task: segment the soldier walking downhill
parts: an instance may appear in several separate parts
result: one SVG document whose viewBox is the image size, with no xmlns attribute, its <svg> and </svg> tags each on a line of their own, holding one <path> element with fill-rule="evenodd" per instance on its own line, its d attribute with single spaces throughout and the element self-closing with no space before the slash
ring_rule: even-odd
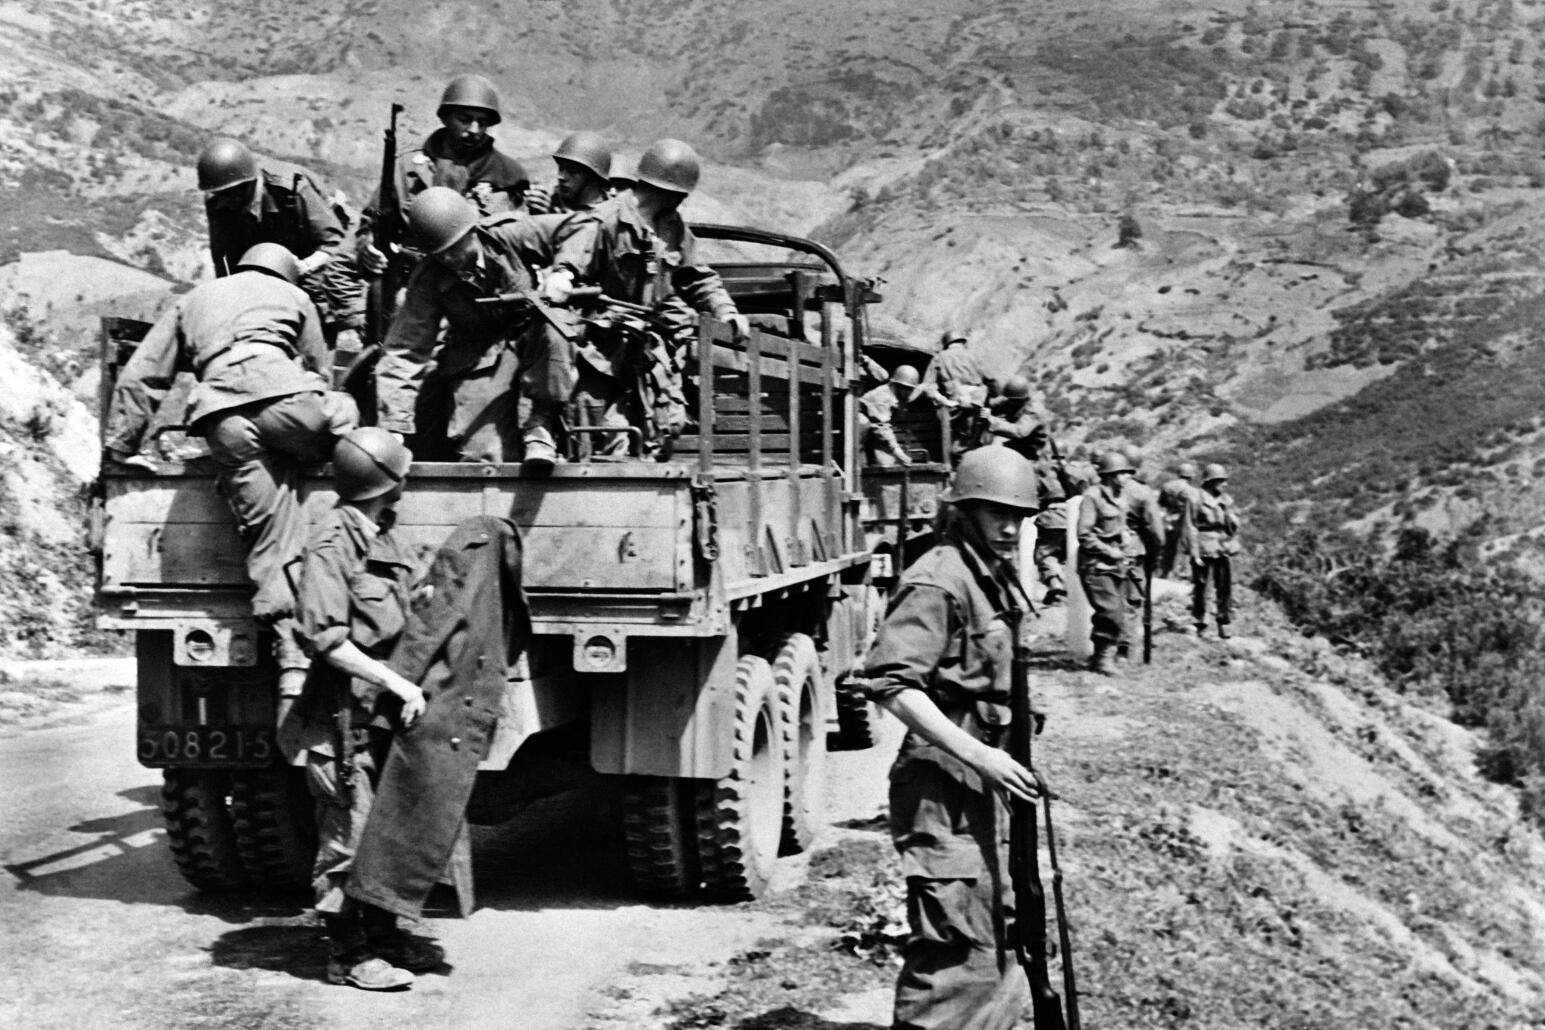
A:
<svg viewBox="0 0 1545 1030">
<path fill-rule="evenodd" d="M 1009 608 L 1030 609 L 1012 565 L 1023 519 L 1036 510 L 1034 466 L 1007 447 L 988 447 L 969 452 L 962 460 L 945 506 L 940 543 L 905 571 L 865 665 L 868 695 L 909 727 L 890 774 L 890 824 L 907 881 L 909 934 L 896 987 L 893 1026 L 899 1030 L 930 1028 L 1010 1030 L 1029 998 L 1027 983 L 1011 957 L 1003 961 L 1014 927 L 1013 889 L 1008 876 L 1006 795 L 1033 801 L 1038 795 L 1036 776 L 1001 749 L 1007 740 L 1013 643 Z"/>
<path fill-rule="evenodd" d="M 1078 555 L 1080 581 L 1091 607 L 1093 652 L 1090 669 L 1104 675 L 1114 675 L 1114 661 L 1127 655 L 1131 640 L 1130 627 L 1132 609 L 1142 606 L 1142 571 L 1148 555 L 1155 553 L 1163 532 L 1162 516 L 1154 499 L 1133 489 L 1134 464 L 1121 452 L 1112 450 L 1101 456 L 1098 466 L 1099 483 L 1084 492 L 1079 510 Z"/>
<path fill-rule="evenodd" d="M 1205 632 L 1206 598 L 1209 577 L 1216 585 L 1216 618 L 1219 638 L 1229 639 L 1232 609 L 1232 556 L 1240 551 L 1237 539 L 1240 524 L 1234 499 L 1223 489 L 1229 475 L 1221 464 L 1208 464 L 1202 474 L 1203 485 L 1190 500 L 1183 521 L 1183 531 L 1191 560 L 1192 582 L 1192 615 L 1198 637 Z"/>
<path fill-rule="evenodd" d="M 232 275 L 199 285 L 179 299 L 149 331 L 117 378 L 107 417 L 105 444 L 110 460 L 133 461 L 149 425 L 180 371 L 192 371 L 199 381 L 190 394 L 185 418 L 191 430 L 204 437 L 220 469 L 219 484 L 247 546 L 246 569 L 257 590 L 252 602 L 253 614 L 276 628 L 281 699 L 297 696 L 309 662 L 292 635 L 295 601 L 284 567 L 303 547 L 307 523 L 298 493 L 301 466 L 325 460 L 337 436 L 352 429 L 359 419 L 355 403 L 345 394 L 330 392 L 320 373 L 326 366 L 326 351 L 316 307 L 297 285 L 301 272 L 295 257 L 278 244 L 262 242 L 238 258 Z"/>
</svg>

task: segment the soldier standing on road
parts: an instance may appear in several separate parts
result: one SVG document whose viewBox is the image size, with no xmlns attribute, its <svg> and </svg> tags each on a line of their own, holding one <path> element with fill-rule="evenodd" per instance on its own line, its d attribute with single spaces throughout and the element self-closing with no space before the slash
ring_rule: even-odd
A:
<svg viewBox="0 0 1545 1030">
<path fill-rule="evenodd" d="M 1073 472 L 1066 461 L 1042 451 L 1036 459 L 1039 511 L 1035 518 L 1036 536 L 1033 558 L 1039 579 L 1047 587 L 1041 603 L 1049 606 L 1059 603 L 1066 598 L 1066 563 L 1068 559 L 1068 524 L 1067 501 L 1088 479 Z"/>
<path fill-rule="evenodd" d="M 491 82 L 481 75 L 465 74 L 452 78 L 443 91 L 437 113 L 442 124 L 419 148 L 400 154 L 396 168 L 396 194 L 402 209 L 402 224 L 406 224 L 407 211 L 416 196 L 432 187 L 446 187 L 471 200 L 481 217 L 521 211 L 532 179 L 522 163 L 498 150 L 489 130 L 502 120 L 499 97 Z M 357 256 L 360 269 L 368 276 L 379 277 L 385 270 L 388 257 L 373 231 L 379 219 L 380 198 L 375 195 L 362 213 L 357 236 Z M 420 255 L 407 248 L 392 256 L 400 263 L 401 281 L 405 280 Z"/>
<path fill-rule="evenodd" d="M 276 627 L 281 698 L 297 695 L 309 662 L 292 636 L 295 600 L 283 568 L 305 544 L 306 522 L 298 491 L 301 466 L 325 460 L 337 436 L 355 427 L 359 413 L 348 395 L 330 392 L 321 372 L 326 366 L 326 350 L 315 305 L 297 285 L 301 268 L 292 254 L 277 244 L 262 242 L 237 259 L 233 275 L 202 284 L 183 296 L 157 321 L 120 372 L 107 414 L 105 445 L 110 460 L 133 462 L 145 433 L 179 371 L 192 371 L 199 381 L 190 393 L 184 417 L 191 431 L 204 437 L 219 468 L 219 488 L 230 505 L 247 548 L 246 569 L 257 590 L 252 602 L 254 616 Z"/>
<path fill-rule="evenodd" d="M 1023 519 L 1035 510 L 1035 474 L 1031 463 L 1007 448 L 991 447 L 964 456 L 947 499 L 940 543 L 905 571 L 863 670 L 870 697 L 909 727 L 891 772 L 890 824 L 907 881 L 909 933 L 896 989 L 893 1027 L 1004 1030 L 1014 1026 L 1029 996 L 1026 982 L 1012 960 L 999 964 L 1012 933 L 1014 909 L 1003 830 L 1008 824 L 1005 795 L 1033 801 L 1038 793 L 1034 773 L 1006 754 L 1013 640 L 1008 608 L 1030 609 L 1012 565 Z"/>
<path fill-rule="evenodd" d="M 864 423 L 860 431 L 866 462 L 879 467 L 904 466 L 912 464 L 910 456 L 895 434 L 893 419 L 895 411 L 908 403 L 920 381 L 919 373 L 913 366 L 900 365 L 890 375 L 888 380 L 863 394 L 859 402 L 860 414 Z"/>
<path fill-rule="evenodd" d="M 307 784 L 316 800 L 319 845 L 313 875 L 316 909 L 326 925 L 329 941 L 328 982 L 368 990 L 391 990 L 410 986 L 416 973 L 437 967 L 444 958 L 440 947 L 399 931 L 394 915 L 347 896 L 344 888 L 395 728 L 411 727 L 426 707 L 423 691 L 384 662 L 406 624 L 413 557 L 392 532 L 395 502 L 401 497 L 412 457 L 404 445 L 383 428 L 358 428 L 339 441 L 332 456 L 338 503 L 314 527 L 298 564 L 299 638 L 316 660 L 295 718 L 300 725 L 297 745 L 306 751 Z"/>
<path fill-rule="evenodd" d="M 1154 499 L 1133 489 L 1134 464 L 1121 452 L 1113 450 L 1102 455 L 1098 465 L 1099 483 L 1085 491 L 1080 505 L 1078 535 L 1080 580 L 1091 607 L 1093 652 L 1090 669 L 1105 676 L 1114 674 L 1114 659 L 1124 657 L 1131 644 L 1129 628 L 1132 608 L 1142 606 L 1142 565 L 1163 535 L 1162 516 Z"/>
<path fill-rule="evenodd" d="M 1185 543 L 1181 524 L 1188 506 L 1198 490 L 1196 483 L 1198 471 L 1194 462 L 1184 461 L 1177 468 L 1177 475 L 1161 487 L 1159 497 L 1161 507 L 1164 513 L 1165 532 L 1163 554 L 1159 570 L 1161 575 L 1171 576 L 1184 549 Z"/>
<path fill-rule="evenodd" d="M 576 286 L 596 285 L 611 299 L 650 307 L 661 318 L 664 351 L 651 356 L 637 354 L 637 343 L 624 331 L 593 322 L 585 327 L 579 350 L 577 399 L 591 425 L 621 429 L 633 423 L 623 411 L 633 402 L 630 391 L 647 361 L 672 366 L 658 381 L 654 397 L 637 401 L 653 407 L 653 422 L 662 437 L 672 438 L 685 428 L 687 413 L 679 366 L 681 353 L 688 348 L 697 324 L 694 310 L 731 324 L 737 337 L 745 338 L 750 328 L 714 270 L 696 259 L 696 239 L 677 209 L 699 182 L 700 161 L 694 150 L 681 140 L 663 139 L 652 144 L 639 159 L 635 185 L 590 212 L 560 246 L 542 291 L 553 304 L 565 304 Z M 618 432 L 600 445 L 603 453 L 624 454 L 627 437 Z"/>
<path fill-rule="evenodd" d="M 434 186 L 420 194 L 408 211 L 408 240 L 425 255 L 414 268 L 376 369 L 379 426 L 403 435 L 417 434 L 415 446 L 421 458 L 437 457 L 442 435 L 462 461 L 499 462 L 521 459 L 530 467 L 549 468 L 556 459 L 553 430 L 573 388 L 573 366 L 568 343 L 561 336 L 544 334 L 529 306 L 478 303 L 481 298 L 534 293 L 534 278 L 522 258 L 521 216 L 503 215 L 480 220 L 475 206 L 450 188 Z M 524 425 L 518 416 L 517 377 L 531 403 Z M 448 326 L 441 342 L 442 321 Z"/>
<path fill-rule="evenodd" d="M 1229 476 L 1221 464 L 1208 464 L 1202 473 L 1203 487 L 1191 497 L 1183 521 L 1183 531 L 1191 561 L 1192 581 L 1192 615 L 1198 637 L 1205 632 L 1206 596 L 1209 577 L 1217 584 L 1216 612 L 1219 638 L 1227 639 L 1230 635 L 1232 591 L 1232 556 L 1240 551 L 1237 536 L 1240 524 L 1234 499 L 1223 488 Z"/>
<path fill-rule="evenodd" d="M 204 193 L 213 265 L 217 278 L 232 274 L 240 257 L 258 243 L 278 243 L 299 259 L 302 276 L 299 284 L 317 305 L 326 342 L 348 361 L 359 351 L 365 312 L 365 288 L 351 259 L 343 253 L 347 242 L 347 217 L 338 205 L 325 199 L 314 177 L 304 169 L 261 166 L 250 150 L 238 140 L 223 136 L 208 144 L 197 161 L 198 185 Z"/>
</svg>

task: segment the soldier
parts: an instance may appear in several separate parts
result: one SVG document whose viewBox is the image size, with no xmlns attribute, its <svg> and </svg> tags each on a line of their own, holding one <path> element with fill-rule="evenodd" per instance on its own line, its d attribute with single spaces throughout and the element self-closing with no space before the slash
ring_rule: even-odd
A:
<svg viewBox="0 0 1545 1030">
<path fill-rule="evenodd" d="M 561 244 L 542 290 L 554 304 L 565 304 L 576 285 L 596 285 L 611 299 L 647 306 L 657 312 L 662 351 L 640 356 L 637 341 L 619 327 L 593 323 L 586 327 L 579 349 L 577 400 L 592 425 L 621 428 L 637 422 L 624 415 L 625 405 L 653 406 L 653 418 L 642 418 L 664 438 L 672 438 L 685 427 L 686 411 L 679 371 L 679 352 L 688 346 L 696 325 L 693 309 L 730 324 L 739 339 L 749 334 L 749 322 L 737 309 L 716 272 L 696 260 L 696 240 L 677 209 L 699 182 L 700 162 L 692 147 L 676 139 L 661 139 L 650 146 L 640 158 L 634 185 L 591 212 Z M 630 399 L 630 388 L 650 365 L 654 372 L 654 397 Z M 623 453 L 627 439 L 619 432 L 602 443 L 604 453 Z"/>
<path fill-rule="evenodd" d="M 858 404 L 866 426 L 861 431 L 866 460 L 877 466 L 911 465 L 911 457 L 896 436 L 893 424 L 893 415 L 897 409 L 906 405 L 920 382 L 920 376 L 916 368 L 908 365 L 900 365 L 890 374 L 889 379 L 862 395 Z"/>
<path fill-rule="evenodd" d="M 562 337 L 552 340 L 532 325 L 540 322 L 529 307 L 479 303 L 479 299 L 534 292 L 534 277 L 520 256 L 519 216 L 505 214 L 480 220 L 473 204 L 448 187 L 431 187 L 420 194 L 408 211 L 408 240 L 425 255 L 413 269 L 401 306 L 385 340 L 376 373 L 379 425 L 400 435 L 419 434 L 415 444 L 421 456 L 436 456 L 442 435 L 461 460 L 499 463 L 522 455 L 527 467 L 550 468 L 556 459 L 553 429 L 573 387 L 572 357 Z M 524 425 L 518 418 L 517 375 L 531 404 Z M 449 325 L 441 343 L 441 321 Z"/>
<path fill-rule="evenodd" d="M 1216 613 L 1219 637 L 1226 640 L 1230 635 L 1232 588 L 1232 556 L 1239 551 L 1237 536 L 1240 525 L 1234 500 L 1223 488 L 1229 476 L 1221 464 L 1208 464 L 1202 474 L 1202 489 L 1195 492 L 1188 504 L 1183 521 L 1183 529 L 1192 569 L 1192 615 L 1198 637 L 1205 632 L 1206 597 L 1209 575 L 1216 582 Z"/>
<path fill-rule="evenodd" d="M 894 1028 L 951 1027 L 1004 1030 L 1014 1026 L 1029 996 L 1025 980 L 1012 961 L 999 963 L 1012 933 L 1014 909 L 1002 828 L 1008 825 L 1005 795 L 1033 801 L 1038 795 L 1035 774 L 1005 753 L 1013 639 L 1007 608 L 1029 608 L 1012 566 L 1022 520 L 1035 510 L 1035 475 L 1029 462 L 1005 447 L 975 449 L 963 457 L 946 504 L 940 543 L 906 570 L 868 657 L 864 673 L 869 696 L 909 727 L 890 775 L 890 824 L 907 883 L 909 933 L 895 990 Z"/>
<path fill-rule="evenodd" d="M 991 399 L 981 419 L 981 430 L 976 444 L 989 444 L 998 440 L 1027 459 L 1035 462 L 1046 443 L 1047 431 L 1030 408 L 1031 390 L 1029 380 L 1020 374 L 1008 378 L 1003 385 L 1002 391 Z"/>
<path fill-rule="evenodd" d="M 611 197 L 610 173 L 613 155 L 609 146 L 599 134 L 581 131 L 571 134 L 562 141 L 552 155 L 557 167 L 557 181 L 553 196 L 552 210 L 556 212 L 576 212 L 592 210 Z"/>
<path fill-rule="evenodd" d="M 1036 460 L 1039 511 L 1035 518 L 1036 536 L 1033 556 L 1039 578 L 1046 588 L 1041 603 L 1053 606 L 1066 598 L 1067 529 L 1068 521 L 1066 501 L 1082 487 L 1083 480 L 1073 474 L 1064 461 L 1049 454 L 1041 453 Z"/>
<path fill-rule="evenodd" d="M 491 82 L 481 75 L 465 74 L 452 78 L 443 91 L 437 113 L 442 125 L 426 139 L 420 148 L 400 154 L 396 167 L 396 193 L 404 221 L 414 198 L 431 187 L 446 187 L 472 201 L 481 217 L 520 211 L 531 180 L 522 163 L 498 150 L 488 130 L 501 121 L 499 97 Z M 387 254 L 374 236 L 380 200 L 375 195 L 360 217 L 357 254 L 359 266 L 368 276 L 380 276 L 386 269 Z M 396 255 L 405 279 L 419 256 L 409 250 Z"/>
<path fill-rule="evenodd" d="M 300 283 L 321 313 L 323 333 L 329 347 L 351 358 L 359 349 L 365 313 L 365 287 L 352 263 L 343 253 L 347 243 L 347 217 L 336 204 L 324 199 L 315 178 L 303 169 L 260 166 L 252 152 L 237 139 L 222 137 L 210 142 L 197 161 L 198 186 L 204 192 L 213 267 L 217 278 L 232 274 L 240 257 L 259 242 L 280 243 L 299 260 L 302 276 Z"/>
<path fill-rule="evenodd" d="M 326 981 L 367 990 L 392 990 L 411 986 L 415 973 L 438 967 L 444 956 L 440 947 L 400 932 L 394 915 L 348 896 L 344 890 L 395 727 L 410 728 L 426 707 L 422 689 L 392 669 L 385 660 L 406 624 L 413 557 L 392 531 L 395 504 L 402 495 L 412 458 L 405 446 L 383 428 L 365 426 L 339 440 L 332 455 L 338 503 L 313 528 L 302 557 L 297 560 L 298 638 L 316 661 L 296 713 L 301 727 L 298 745 L 306 751 L 307 784 L 316 801 L 319 845 L 314 867 L 315 904 L 330 937 Z"/>
<path fill-rule="evenodd" d="M 959 461 L 959 456 L 975 444 L 972 438 L 976 421 L 990 394 L 990 383 L 974 353 L 969 350 L 965 331 L 951 326 L 940 335 L 941 349 L 923 373 L 923 391 L 943 406 L 952 409 L 951 420 L 953 460 Z"/>
<path fill-rule="evenodd" d="M 305 543 L 305 515 L 297 494 L 301 465 L 324 461 L 336 436 L 353 428 L 359 415 L 349 396 L 330 392 L 320 373 L 326 366 L 326 352 L 316 308 L 299 286 L 300 265 L 291 253 L 276 243 L 256 244 L 236 261 L 234 274 L 202 284 L 183 296 L 157 321 L 120 372 L 109 407 L 104 444 L 109 458 L 123 463 L 134 459 L 146 430 L 179 371 L 192 371 L 199 380 L 189 395 L 185 419 L 191 431 L 203 436 L 220 468 L 219 481 L 247 547 L 247 573 L 257 589 L 252 604 L 254 615 L 276 627 L 281 698 L 298 695 L 309 662 L 292 637 L 294 598 L 283 569 Z"/>
<path fill-rule="evenodd" d="M 1183 461 L 1177 468 L 1177 475 L 1161 487 L 1159 497 L 1161 507 L 1164 513 L 1165 537 L 1160 569 L 1160 573 L 1167 577 L 1172 575 L 1185 543 L 1181 525 L 1186 509 L 1197 492 L 1196 479 L 1198 472 L 1196 465 L 1189 461 Z"/>
<path fill-rule="evenodd" d="M 1103 454 L 1098 465 L 1099 483 L 1085 491 L 1080 507 L 1078 533 L 1080 580 L 1091 607 L 1093 652 L 1090 669 L 1105 676 L 1114 674 L 1113 659 L 1125 657 L 1129 646 L 1129 608 L 1142 606 L 1142 562 L 1162 537 L 1162 516 L 1155 500 L 1134 490 L 1132 480 L 1136 468 L 1120 450 Z"/>
</svg>

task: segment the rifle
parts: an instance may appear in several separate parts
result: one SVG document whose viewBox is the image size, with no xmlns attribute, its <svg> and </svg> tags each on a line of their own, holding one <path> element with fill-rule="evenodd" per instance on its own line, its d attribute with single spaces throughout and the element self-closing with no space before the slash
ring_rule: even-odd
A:
<svg viewBox="0 0 1545 1030">
<path fill-rule="evenodd" d="M 1151 664 L 1152 650 L 1153 581 L 1155 561 L 1151 545 L 1144 556 L 1143 617 L 1143 645 L 1142 660 L 1145 665 Z"/>
<path fill-rule="evenodd" d="M 386 329 L 390 324 L 400 286 L 401 268 L 393 247 L 402 239 L 404 229 L 396 173 L 398 149 L 397 138 L 397 118 L 404 109 L 403 104 L 393 103 L 390 109 L 389 124 L 384 133 L 382 165 L 377 204 L 376 221 L 373 231 L 374 244 L 386 257 L 386 266 L 380 278 L 380 309 L 378 339 L 384 339 Z"/>
<path fill-rule="evenodd" d="M 1042 793 L 1048 850 L 1052 874 L 1055 911 L 1057 918 L 1066 1003 L 1067 1030 L 1082 1030 L 1072 953 L 1071 934 L 1067 919 L 1063 891 L 1063 879 L 1057 855 L 1055 835 L 1053 830 L 1050 793 Z"/>
<path fill-rule="evenodd" d="M 1035 1030 L 1068 1030 L 1068 1024 L 1064 1021 L 1061 1000 L 1049 980 L 1045 925 L 1045 896 L 1039 870 L 1037 848 L 1037 803 L 1014 798 L 1010 802 L 1010 845 L 1009 868 L 1015 903 L 1015 925 L 1013 945 L 1016 958 L 1027 977 L 1031 993 Z M 1023 611 L 1015 607 L 1006 612 L 1013 636 L 1011 679 L 1009 755 L 1032 771 L 1034 725 L 1030 701 L 1028 651 L 1022 640 Z M 1043 796 L 1047 796 L 1046 788 L 1037 775 Z"/>
<path fill-rule="evenodd" d="M 1048 431 L 1047 438 L 1047 443 L 1053 462 L 1053 467 L 1065 496 L 1069 498 L 1076 496 L 1079 491 L 1067 472 L 1065 462 L 1053 437 Z"/>
</svg>

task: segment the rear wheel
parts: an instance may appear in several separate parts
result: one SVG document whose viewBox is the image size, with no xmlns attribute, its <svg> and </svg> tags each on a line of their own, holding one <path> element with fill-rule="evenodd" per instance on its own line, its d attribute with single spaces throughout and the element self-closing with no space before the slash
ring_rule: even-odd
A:
<svg viewBox="0 0 1545 1030">
<path fill-rule="evenodd" d="M 246 769 L 233 773 L 231 779 L 231 813 L 238 850 L 249 879 L 260 887 L 296 887 L 310 882 L 317 846 L 314 805 L 304 780 L 305 771 L 284 764 L 264 769 Z"/>
<path fill-rule="evenodd" d="M 764 659 L 756 656 L 743 656 L 736 669 L 732 764 L 729 774 L 716 781 L 699 784 L 697 813 L 698 847 L 703 885 L 709 894 L 727 900 L 749 900 L 760 896 L 766 889 L 776 861 L 783 828 L 784 794 L 783 762 L 772 669 Z"/>
<path fill-rule="evenodd" d="M 246 884 L 247 878 L 228 805 L 230 778 L 224 771 L 168 769 L 163 774 L 162 809 L 170 850 L 181 874 L 188 883 L 201 890 L 217 892 L 237 889 Z"/>
<path fill-rule="evenodd" d="M 629 776 L 623 794 L 623 830 L 628 870 L 633 883 L 643 893 L 651 897 L 671 899 L 683 898 L 694 892 L 698 884 L 696 838 L 697 789 L 695 781 L 649 776 Z"/>
<path fill-rule="evenodd" d="M 826 755 L 824 721 L 818 702 L 821 671 L 815 644 L 807 634 L 795 633 L 786 637 L 775 654 L 773 665 L 780 748 L 783 765 L 783 818 L 780 847 L 780 854 L 799 854 L 809 847 L 819 829 L 824 805 Z"/>
</svg>

